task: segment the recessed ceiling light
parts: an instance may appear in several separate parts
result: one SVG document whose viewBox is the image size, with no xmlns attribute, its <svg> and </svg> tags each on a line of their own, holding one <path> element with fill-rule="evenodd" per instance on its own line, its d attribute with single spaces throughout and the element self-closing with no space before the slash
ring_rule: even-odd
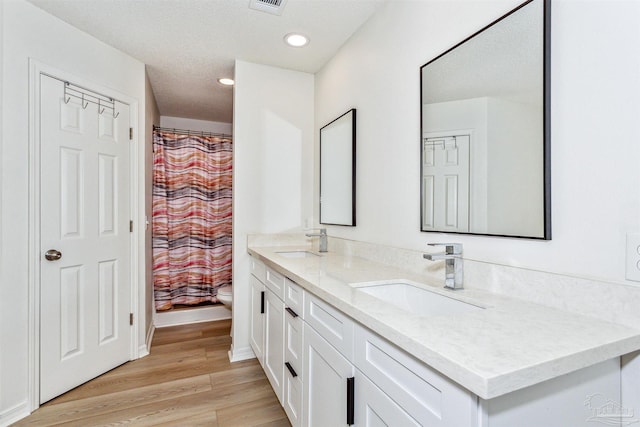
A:
<svg viewBox="0 0 640 427">
<path fill-rule="evenodd" d="M 309 42 L 309 38 L 301 34 L 297 33 L 288 33 L 290 34 L 285 35 L 284 40 L 289 46 L 296 47 L 301 47 L 306 46 Z"/>
<path fill-rule="evenodd" d="M 219 83 L 226 86 L 230 86 L 234 85 L 234 80 L 229 78 L 221 78 L 217 80 Z"/>
</svg>

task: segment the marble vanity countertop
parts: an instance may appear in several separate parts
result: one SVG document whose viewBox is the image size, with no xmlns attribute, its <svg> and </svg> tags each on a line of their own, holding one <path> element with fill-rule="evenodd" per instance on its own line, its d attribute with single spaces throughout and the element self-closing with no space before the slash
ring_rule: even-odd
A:
<svg viewBox="0 0 640 427">
<path fill-rule="evenodd" d="M 443 281 L 435 283 L 398 268 L 357 257 L 328 252 L 316 257 L 287 258 L 277 252 L 310 249 L 306 247 L 263 247 L 249 246 L 249 253 L 315 295 L 482 398 L 491 399 L 552 378 L 640 349 L 640 330 L 480 290 L 470 289 L 451 291 L 443 288 Z M 485 308 L 451 316 L 428 316 L 414 315 L 356 289 L 351 284 L 364 282 L 392 280 L 403 279 L 429 286 L 429 290 Z"/>
</svg>

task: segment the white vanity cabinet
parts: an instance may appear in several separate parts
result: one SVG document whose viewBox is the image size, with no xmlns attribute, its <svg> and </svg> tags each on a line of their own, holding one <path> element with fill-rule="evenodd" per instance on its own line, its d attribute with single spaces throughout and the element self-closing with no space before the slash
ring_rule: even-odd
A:
<svg viewBox="0 0 640 427">
<path fill-rule="evenodd" d="M 263 262 L 251 257 L 251 274 L 250 278 L 251 294 L 251 309 L 250 344 L 278 398 L 285 409 L 293 426 L 301 426 L 302 398 L 302 364 L 303 344 L 302 340 L 303 328 L 302 316 L 303 312 L 304 290 L 273 269 L 264 266 Z"/>
<path fill-rule="evenodd" d="M 252 275 L 250 281 L 252 293 L 251 343 L 293 427 L 387 426 L 478 427 L 570 427 L 588 426 L 608 415 L 615 418 L 615 414 L 606 413 L 608 402 L 621 402 L 620 359 L 615 358 L 488 400 L 483 399 L 380 336 L 314 294 L 305 290 L 278 272 L 252 259 Z"/>
</svg>

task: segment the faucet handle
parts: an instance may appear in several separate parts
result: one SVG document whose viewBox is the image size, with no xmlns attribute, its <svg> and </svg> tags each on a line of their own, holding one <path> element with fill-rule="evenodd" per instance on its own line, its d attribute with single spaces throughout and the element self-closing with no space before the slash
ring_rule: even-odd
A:
<svg viewBox="0 0 640 427">
<path fill-rule="evenodd" d="M 462 254 L 462 244 L 458 243 L 428 243 L 428 246 L 445 246 L 445 253 L 447 254 L 454 255 L 458 255 Z"/>
</svg>

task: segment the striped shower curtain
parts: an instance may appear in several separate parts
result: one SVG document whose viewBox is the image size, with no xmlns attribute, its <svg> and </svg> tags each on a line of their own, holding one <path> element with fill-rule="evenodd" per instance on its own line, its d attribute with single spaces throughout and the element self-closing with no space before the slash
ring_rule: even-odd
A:
<svg viewBox="0 0 640 427">
<path fill-rule="evenodd" d="M 153 275 L 155 306 L 157 311 L 170 309 L 177 305 L 195 305 L 205 302 L 217 302 L 217 290 L 222 286 L 231 284 L 232 248 L 232 138 L 185 134 L 154 130 L 153 211 Z"/>
</svg>

